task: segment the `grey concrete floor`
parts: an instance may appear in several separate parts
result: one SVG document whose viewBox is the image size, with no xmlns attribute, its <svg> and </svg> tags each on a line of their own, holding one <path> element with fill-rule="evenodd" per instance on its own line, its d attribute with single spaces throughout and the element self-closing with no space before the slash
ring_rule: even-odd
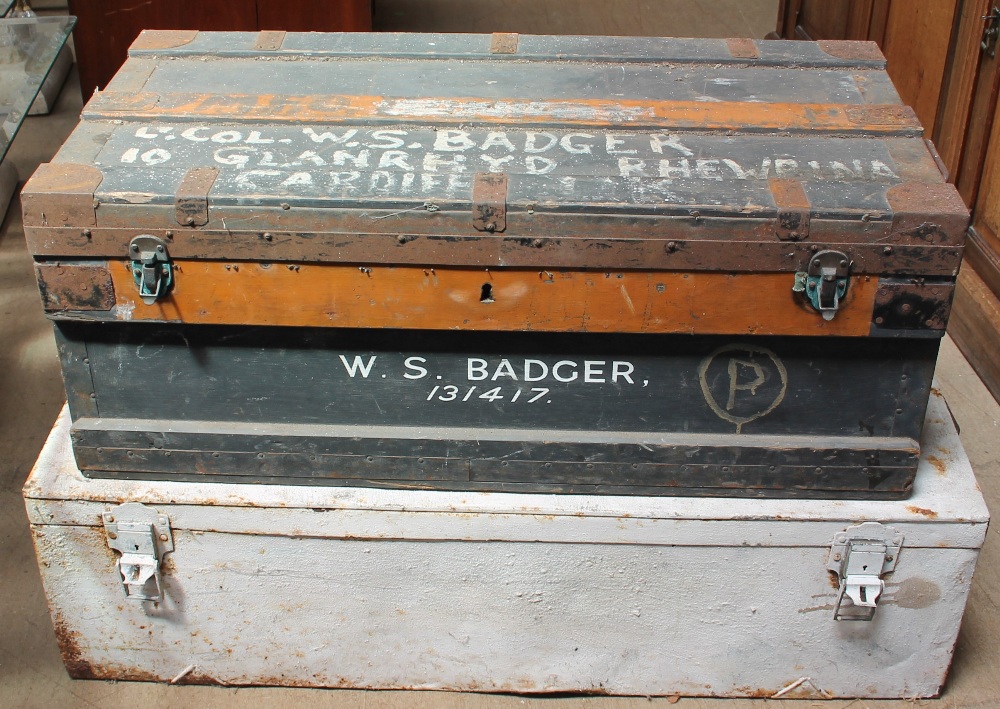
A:
<svg viewBox="0 0 1000 709">
<path fill-rule="evenodd" d="M 718 700 L 683 698 L 675 705 L 667 699 L 621 698 L 541 698 L 465 694 L 257 688 L 190 687 L 70 680 L 61 665 L 34 557 L 19 490 L 64 399 L 51 329 L 42 314 L 16 199 L 0 229 L 0 597 L 5 611 L 0 628 L 0 707 L 168 707 L 187 708 L 262 706 L 287 707 L 539 707 L 621 709 L 650 706 L 667 707 L 749 709 L 770 704 L 764 700 Z M 499 31 L 761 37 L 773 27 L 777 0 L 630 0 L 611 3 L 557 0 L 378 0 L 377 28 L 394 30 Z M 990 531 L 978 567 L 951 674 L 942 699 L 926 701 L 781 701 L 789 707 L 830 707 L 834 709 L 900 709 L 918 706 L 971 709 L 1000 707 L 1000 543 L 996 526 Z M 990 507 L 1000 510 L 1000 409 L 952 343 L 946 339 L 938 368 L 939 383 L 962 429 L 962 438 Z M 75 71 L 51 116 L 28 118 L 10 153 L 23 178 L 51 156 L 74 125 L 81 106 Z"/>
</svg>

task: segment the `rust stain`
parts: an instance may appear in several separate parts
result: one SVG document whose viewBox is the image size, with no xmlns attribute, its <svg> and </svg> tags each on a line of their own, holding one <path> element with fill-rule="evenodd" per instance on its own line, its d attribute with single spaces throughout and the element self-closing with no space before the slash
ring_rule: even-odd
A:
<svg viewBox="0 0 1000 709">
<path fill-rule="evenodd" d="M 930 519 L 938 518 L 938 513 L 932 510 L 912 505 L 907 505 L 906 507 L 909 511 L 926 517 Z"/>
<path fill-rule="evenodd" d="M 945 463 L 939 458 L 933 455 L 927 455 L 927 460 L 934 468 L 937 473 L 938 474 L 943 476 L 947 474 L 947 468 Z"/>
</svg>

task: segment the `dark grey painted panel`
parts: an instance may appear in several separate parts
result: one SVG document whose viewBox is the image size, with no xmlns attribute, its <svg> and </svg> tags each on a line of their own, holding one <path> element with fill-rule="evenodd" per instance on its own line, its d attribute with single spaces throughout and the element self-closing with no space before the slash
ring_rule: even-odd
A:
<svg viewBox="0 0 1000 709">
<path fill-rule="evenodd" d="M 760 59 L 733 58 L 725 40 L 663 37 L 574 36 L 519 35 L 517 53 L 509 55 L 490 55 L 491 35 L 478 34 L 366 33 L 287 33 L 279 50 L 263 52 L 254 48 L 259 34 L 251 32 L 203 32 L 187 44 L 168 50 L 131 50 L 130 56 L 278 56 L 301 55 L 315 57 L 372 55 L 450 59 L 489 58 L 499 61 L 523 61 L 527 59 L 585 60 L 604 59 L 620 62 L 651 62 L 736 64 L 879 68 L 885 66 L 882 60 L 846 60 L 826 54 L 815 43 L 780 41 L 756 41 Z"/>
<path fill-rule="evenodd" d="M 713 67 L 612 62 L 516 62 L 489 60 L 444 63 L 438 60 L 381 58 L 377 61 L 350 59 L 303 59 L 299 61 L 261 61 L 256 58 L 225 58 L 199 57 L 160 62 L 143 88 L 149 92 L 218 92 L 223 85 L 228 93 L 256 95 L 293 94 L 351 95 L 422 99 L 439 98 L 523 99 L 534 100 L 573 99 L 703 101 L 747 101 L 777 103 L 863 104 L 864 98 L 850 69 L 814 69 L 804 81 L 801 68 Z M 871 83 L 889 82 L 884 73 L 870 76 Z"/>
<path fill-rule="evenodd" d="M 732 433 L 918 437 L 938 344 L 935 340 L 804 338 L 749 338 L 479 333 L 221 328 L 63 323 L 56 325 L 72 340 L 86 339 L 101 417 L 361 425 L 433 426 Z"/>
<path fill-rule="evenodd" d="M 432 201 L 440 208 L 469 203 L 474 172 L 502 171 L 509 175 L 508 208 L 545 210 L 576 204 L 575 211 L 639 211 L 632 205 L 647 205 L 664 213 L 696 207 L 742 216 L 775 210 L 768 180 L 775 178 L 802 180 L 815 217 L 843 215 L 858 211 L 890 213 L 884 190 L 902 181 L 885 139 L 795 138 L 585 130 L 382 129 L 359 125 L 328 127 L 256 125 L 235 126 L 176 124 L 117 127 L 94 162 L 105 175 L 97 194 L 103 203 L 145 203 L 172 204 L 178 185 L 190 168 L 212 166 L 221 171 L 210 193 L 211 205 L 272 205 L 284 202 L 302 206 L 372 205 L 405 207 Z"/>
</svg>

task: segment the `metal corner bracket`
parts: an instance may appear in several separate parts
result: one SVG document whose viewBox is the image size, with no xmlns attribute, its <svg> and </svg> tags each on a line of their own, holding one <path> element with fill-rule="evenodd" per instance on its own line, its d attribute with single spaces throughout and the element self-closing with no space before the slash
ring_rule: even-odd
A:
<svg viewBox="0 0 1000 709">
<path fill-rule="evenodd" d="M 109 547 L 120 553 L 116 566 L 127 598 L 139 601 L 161 601 L 163 597 L 160 563 L 164 555 L 174 550 L 173 538 L 168 517 L 147 506 L 130 501 L 101 514 Z"/>
</svg>

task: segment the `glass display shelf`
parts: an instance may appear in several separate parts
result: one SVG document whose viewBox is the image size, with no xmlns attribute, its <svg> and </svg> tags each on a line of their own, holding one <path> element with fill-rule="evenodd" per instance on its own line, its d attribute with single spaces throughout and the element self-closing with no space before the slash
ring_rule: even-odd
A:
<svg viewBox="0 0 1000 709">
<path fill-rule="evenodd" d="M 5 212 L 18 180 L 16 169 L 6 158 L 9 147 L 58 58 L 68 56 L 65 45 L 77 18 L 69 16 L 49 16 L 30 18 L 0 18 L 0 216 Z M 11 4 L 0 0 L 0 4 Z"/>
</svg>

